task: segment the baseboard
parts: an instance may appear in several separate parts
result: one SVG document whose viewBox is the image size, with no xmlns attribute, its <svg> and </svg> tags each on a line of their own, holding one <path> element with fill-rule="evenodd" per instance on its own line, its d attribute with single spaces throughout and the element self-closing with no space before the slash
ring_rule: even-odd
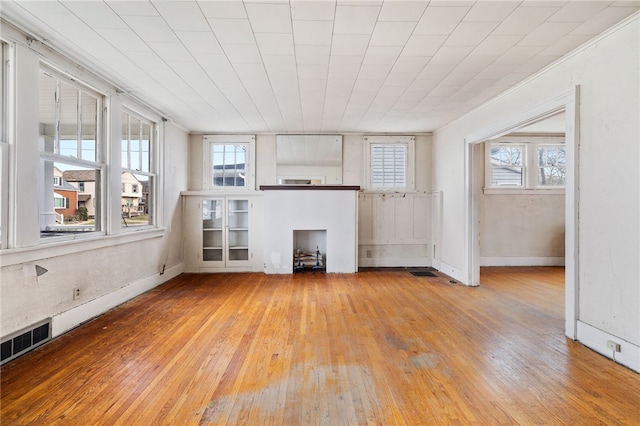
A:
<svg viewBox="0 0 640 426">
<path fill-rule="evenodd" d="M 619 338 L 597 328 L 578 320 L 577 325 L 577 340 L 584 345 L 597 352 L 639 373 L 640 373 L 640 346 Z M 615 352 L 607 347 L 607 341 L 611 341 L 620 345 L 620 352 Z"/>
<path fill-rule="evenodd" d="M 565 257 L 510 257 L 506 256 L 504 257 L 480 257 L 480 266 L 554 266 L 565 266 Z"/>
<path fill-rule="evenodd" d="M 404 257 L 400 258 L 358 258 L 358 267 L 427 267 L 431 266 L 429 259 L 422 257 L 417 257 L 413 258 L 409 257 Z"/>
<path fill-rule="evenodd" d="M 97 316 L 98 316 L 115 307 L 181 274 L 184 269 L 184 264 L 180 264 L 166 269 L 163 275 L 157 274 L 143 278 L 117 290 L 52 317 L 52 337 L 58 336 Z"/>
<path fill-rule="evenodd" d="M 443 273 L 456 280 L 466 285 L 470 285 L 469 284 L 468 280 L 462 270 L 454 267 L 442 261 L 440 267 L 438 270 Z"/>
</svg>

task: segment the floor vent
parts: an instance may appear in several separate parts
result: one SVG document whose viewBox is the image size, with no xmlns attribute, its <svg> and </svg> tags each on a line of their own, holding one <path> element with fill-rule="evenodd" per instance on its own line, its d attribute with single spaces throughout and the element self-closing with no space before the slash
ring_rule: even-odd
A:
<svg viewBox="0 0 640 426">
<path fill-rule="evenodd" d="M 1 356 L 1 365 L 43 344 L 51 339 L 51 320 L 48 319 L 28 328 L 12 334 L 2 341 L 0 350 Z"/>
<path fill-rule="evenodd" d="M 438 275 L 430 271 L 413 271 L 412 270 L 411 275 L 418 277 L 438 277 Z"/>
</svg>

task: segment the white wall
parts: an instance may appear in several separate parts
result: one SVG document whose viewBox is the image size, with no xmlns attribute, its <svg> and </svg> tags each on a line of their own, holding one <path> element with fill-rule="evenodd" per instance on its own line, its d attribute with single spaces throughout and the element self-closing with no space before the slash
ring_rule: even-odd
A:
<svg viewBox="0 0 640 426">
<path fill-rule="evenodd" d="M 468 276 L 465 254 L 465 207 L 464 138 L 484 127 L 525 112 L 571 89 L 576 85 L 580 85 L 578 174 L 579 200 L 578 212 L 579 220 L 578 273 L 579 289 L 579 322 L 637 347 L 640 343 L 640 305 L 639 266 L 640 252 L 639 207 L 640 183 L 639 172 L 640 108 L 639 104 L 640 58 L 638 14 L 597 41 L 538 75 L 438 131 L 434 134 L 434 189 L 443 191 L 443 247 L 442 260 L 450 271 L 459 275 L 461 279 Z M 585 343 L 599 350 L 604 342 L 597 341 Z M 634 362 L 640 366 L 640 355 Z"/>
<path fill-rule="evenodd" d="M 161 228 L 146 231 L 128 232 L 120 231 L 120 171 L 107 168 L 104 180 L 112 182 L 112 208 L 107 214 L 116 214 L 116 218 L 107 221 L 106 229 L 115 224 L 108 236 L 92 236 L 75 241 L 41 242 L 39 237 L 37 180 L 39 163 L 38 136 L 38 72 L 40 59 L 45 58 L 59 65 L 80 80 L 86 81 L 107 95 L 115 97 L 115 89 L 45 48 L 40 54 L 25 46 L 27 42 L 18 35 L 14 34 L 18 42 L 16 49 L 16 141 L 11 146 L 16 166 L 11 180 L 16 184 L 12 187 L 11 226 L 14 237 L 11 248 L 2 252 L 0 275 L 1 310 L 0 333 L 3 337 L 46 318 L 53 317 L 53 336 L 59 334 L 163 282 L 182 271 L 182 224 L 180 192 L 188 187 L 188 134 L 170 123 L 160 133 L 161 148 L 158 193 L 162 202 L 159 206 L 158 217 L 161 222 Z M 120 118 L 123 102 L 114 100 L 111 105 L 111 116 Z M 112 133 L 117 153 L 120 148 L 119 125 L 118 130 Z M 35 272 L 36 264 L 49 271 L 38 277 Z M 81 289 L 81 298 L 73 299 L 73 288 Z M 133 102 L 126 99 L 125 104 L 132 106 Z M 139 104 L 137 110 L 146 111 Z"/>
</svg>

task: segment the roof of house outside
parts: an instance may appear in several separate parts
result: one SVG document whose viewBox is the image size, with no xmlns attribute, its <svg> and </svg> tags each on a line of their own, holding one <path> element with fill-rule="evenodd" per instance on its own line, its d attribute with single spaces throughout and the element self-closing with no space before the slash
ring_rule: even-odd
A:
<svg viewBox="0 0 640 426">
<path fill-rule="evenodd" d="M 95 181 L 96 171 L 92 170 L 68 170 L 63 172 L 63 179 L 68 182 L 91 182 Z"/>
</svg>

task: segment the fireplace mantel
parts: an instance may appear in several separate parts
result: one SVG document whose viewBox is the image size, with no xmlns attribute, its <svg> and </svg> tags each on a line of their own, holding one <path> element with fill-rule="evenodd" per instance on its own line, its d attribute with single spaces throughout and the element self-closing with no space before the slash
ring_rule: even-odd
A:
<svg viewBox="0 0 640 426">
<path fill-rule="evenodd" d="M 264 255 L 264 272 L 268 274 L 293 274 L 294 231 L 307 230 L 326 230 L 326 273 L 357 273 L 357 210 L 359 186 L 307 185 L 275 185 L 259 187 L 264 191 L 264 222 L 263 233 Z"/>
</svg>

